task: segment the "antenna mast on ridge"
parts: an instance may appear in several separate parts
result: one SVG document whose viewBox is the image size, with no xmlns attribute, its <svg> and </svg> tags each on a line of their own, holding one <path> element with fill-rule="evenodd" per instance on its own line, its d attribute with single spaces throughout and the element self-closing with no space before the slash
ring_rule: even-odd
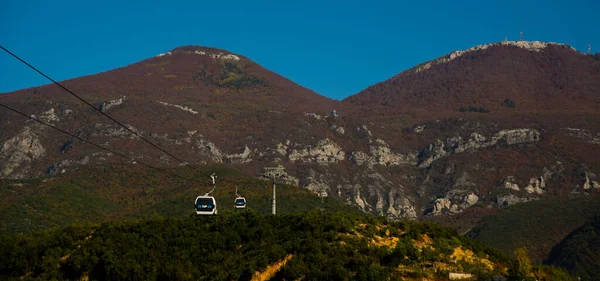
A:
<svg viewBox="0 0 600 281">
<path fill-rule="evenodd" d="M 590 54 L 591 54 L 591 44 L 588 44 L 588 48 L 587 53 Z"/>
<path fill-rule="evenodd" d="M 523 41 L 523 33 L 521 29 L 520 34 L 520 41 Z"/>
</svg>

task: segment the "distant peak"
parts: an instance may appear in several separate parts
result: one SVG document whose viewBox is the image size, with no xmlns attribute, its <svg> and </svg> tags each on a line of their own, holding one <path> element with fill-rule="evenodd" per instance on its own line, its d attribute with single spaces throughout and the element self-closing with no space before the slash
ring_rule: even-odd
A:
<svg viewBox="0 0 600 281">
<path fill-rule="evenodd" d="M 206 56 L 212 57 L 213 59 L 232 60 L 237 61 L 241 60 L 241 57 L 230 52 L 223 50 L 215 48 L 196 46 L 182 46 L 184 47 L 179 47 L 172 50 L 166 53 L 161 53 L 155 56 L 158 57 L 170 56 L 174 54 L 190 54 Z"/>
<path fill-rule="evenodd" d="M 473 47 L 465 50 L 460 50 L 452 52 L 446 55 L 441 57 L 418 66 L 413 70 L 417 73 L 428 69 L 433 65 L 437 64 L 444 63 L 451 61 L 467 53 L 475 51 L 484 50 L 490 47 L 495 46 L 514 46 L 525 49 L 538 52 L 546 48 L 551 45 L 560 46 L 566 47 L 576 52 L 576 49 L 572 47 L 565 44 L 556 43 L 552 42 L 530 41 L 509 41 L 505 40 L 505 41 L 479 45 Z"/>
</svg>

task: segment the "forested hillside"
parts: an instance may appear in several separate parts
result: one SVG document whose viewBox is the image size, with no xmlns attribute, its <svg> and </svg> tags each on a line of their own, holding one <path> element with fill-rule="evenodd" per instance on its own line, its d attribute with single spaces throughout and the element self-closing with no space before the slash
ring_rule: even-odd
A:
<svg viewBox="0 0 600 281">
<path fill-rule="evenodd" d="M 591 219 L 584 225 L 574 231 L 553 249 L 546 263 L 562 267 L 568 270 L 573 276 L 582 280 L 600 280 L 600 268 L 597 266 L 600 265 L 600 214 Z"/>
<path fill-rule="evenodd" d="M 506 253 L 511 253 L 517 248 L 526 246 L 530 250 L 530 254 L 534 262 L 541 262 L 547 258 L 552 248 L 567 236 L 572 231 L 584 224 L 587 220 L 600 212 L 600 197 L 588 198 L 580 198 L 557 200 L 546 200 L 517 204 L 495 214 L 487 216 L 472 229 L 467 235 L 494 247 L 502 250 Z"/>
<path fill-rule="evenodd" d="M 20 232 L 25 233 L 35 230 L 87 222 L 99 223 L 111 220 L 136 219 L 160 217 L 186 217 L 194 213 L 194 201 L 197 196 L 205 194 L 213 188 L 209 175 L 215 173 L 217 177 L 217 186 L 211 195 L 215 197 L 220 211 L 233 208 L 236 190 L 248 200 L 247 207 L 262 214 L 271 213 L 272 203 L 272 185 L 271 181 L 254 178 L 234 168 L 223 165 L 214 165 L 198 166 L 196 170 L 184 167 L 165 170 L 181 177 L 176 177 L 169 174 L 146 168 L 139 165 L 125 164 L 123 165 L 96 165 L 87 167 L 71 173 L 53 177 L 24 180 L 0 180 L 0 232 Z M 352 207 L 335 198 L 320 198 L 308 190 L 285 184 L 277 184 L 277 210 L 280 214 L 318 209 L 334 211 L 361 212 L 356 208 Z"/>
<path fill-rule="evenodd" d="M 253 211 L 234 212 L 230 211 L 216 217 L 162 218 L 149 220 L 113 221 L 99 225 L 91 224 L 80 225 L 23 235 L 0 235 L 0 277 L 10 280 L 264 280 L 421 280 L 448 280 L 450 272 L 485 280 L 495 276 L 506 276 L 513 280 L 531 277 L 540 280 L 570 280 L 565 272 L 549 267 L 532 267 L 526 256 L 520 260 L 511 260 L 499 251 L 465 237 L 459 236 L 456 231 L 430 224 L 411 222 L 390 222 L 383 218 L 372 218 L 344 213 L 326 213 L 318 211 L 286 215 L 260 215 Z"/>
</svg>

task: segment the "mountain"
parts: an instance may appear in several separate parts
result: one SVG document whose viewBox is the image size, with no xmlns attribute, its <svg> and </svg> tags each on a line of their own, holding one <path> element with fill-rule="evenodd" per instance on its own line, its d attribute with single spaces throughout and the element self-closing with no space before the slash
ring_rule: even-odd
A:
<svg viewBox="0 0 600 281">
<path fill-rule="evenodd" d="M 595 216 L 589 220 L 582 226 L 572 232 L 553 249 L 546 263 L 567 269 L 571 275 L 579 280 L 596 280 L 600 279 L 600 270 L 597 268 L 600 263 L 600 216 Z"/>
<path fill-rule="evenodd" d="M 597 112 L 600 105 L 600 97 L 597 90 L 600 85 L 600 56 L 582 55 L 570 46 L 554 43 L 519 41 L 511 41 L 476 46 L 467 50 L 457 51 L 402 72 L 386 81 L 376 84 L 344 100 L 352 104 L 389 107 L 395 111 L 402 111 L 420 109 L 435 111 L 457 111 L 462 107 L 472 106 L 495 112 L 517 112 L 564 111 Z"/>
<path fill-rule="evenodd" d="M 469 217 L 461 226 L 466 232 L 484 217 L 519 203 L 545 199 L 594 196 L 600 191 L 599 174 L 600 117 L 599 112 L 600 55 L 581 54 L 566 45 L 538 42 L 500 42 L 455 52 L 405 71 L 342 101 L 328 99 L 261 67 L 244 56 L 223 50 L 194 46 L 181 47 L 129 66 L 102 73 L 61 82 L 105 113 L 115 118 L 185 162 L 195 166 L 226 164 L 253 177 L 261 177 L 264 167 L 283 166 L 287 176 L 284 182 L 357 207 L 367 213 L 391 218 L 430 219 L 437 217 Z M 62 134 L 5 110 L 0 110 L 0 177 L 24 183 L 33 179 L 66 177 L 98 167 L 122 165 L 130 161 Z M 0 95 L 0 102 L 141 162 L 193 175 L 192 169 L 165 155 L 54 85 L 47 85 Z M 2 206 L 27 221 L 34 213 L 26 211 L 28 198 L 41 184 L 23 192 L 3 186 Z M 111 175 L 103 174 L 94 181 L 87 181 L 90 189 L 102 189 Z M 159 182 L 132 181 L 131 190 L 138 190 Z M 151 171 L 135 170 L 143 175 Z M 70 220 L 66 215 L 55 219 Z"/>
</svg>

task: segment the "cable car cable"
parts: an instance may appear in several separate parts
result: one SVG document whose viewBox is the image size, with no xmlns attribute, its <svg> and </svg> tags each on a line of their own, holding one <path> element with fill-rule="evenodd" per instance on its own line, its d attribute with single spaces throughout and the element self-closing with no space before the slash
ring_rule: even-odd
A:
<svg viewBox="0 0 600 281">
<path fill-rule="evenodd" d="M 123 124 L 112 117 L 105 113 L 76 94 L 71 91 L 67 88 L 39 70 L 4 47 L 0 45 L 0 48 L 12 56 L 32 69 L 46 78 L 66 91 L 78 99 L 94 109 L 96 111 L 105 116 L 138 137 L 164 153 L 198 172 L 202 172 L 190 165 L 185 161 L 182 160 L 161 148 L 157 145 L 151 142 L 142 136 Z"/>
<path fill-rule="evenodd" d="M 186 180 L 188 180 L 203 184 L 203 183 L 197 180 L 191 178 L 187 178 L 167 171 L 139 161 L 131 158 L 123 154 L 110 149 L 106 148 L 87 140 L 77 136 L 45 122 L 21 112 L 8 106 L 0 103 L 0 106 L 5 108 L 16 113 L 25 117 L 31 119 L 65 134 L 101 149 L 108 151 L 114 154 L 122 157 L 131 161 L 134 161 L 142 165 L 165 173 Z"/>
</svg>

